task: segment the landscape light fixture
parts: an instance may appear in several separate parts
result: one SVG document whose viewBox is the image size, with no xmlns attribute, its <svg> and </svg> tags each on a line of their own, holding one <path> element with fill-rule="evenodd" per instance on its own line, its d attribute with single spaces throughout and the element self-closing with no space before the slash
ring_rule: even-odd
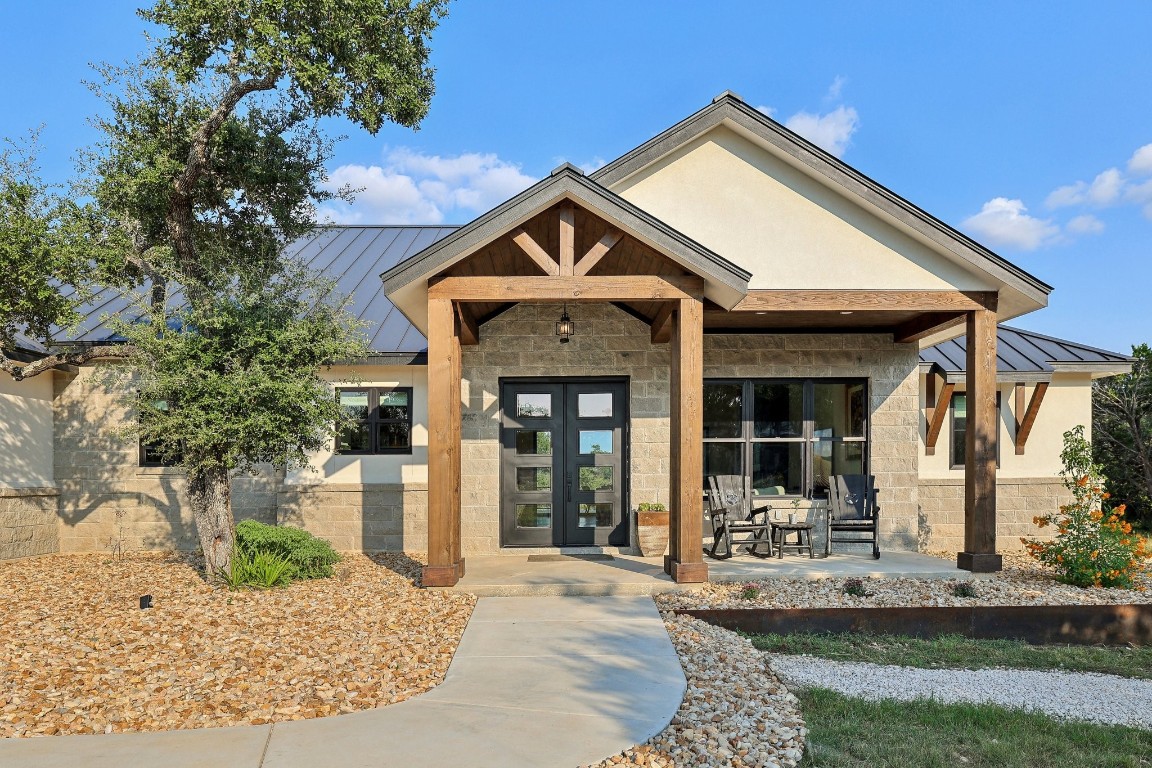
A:
<svg viewBox="0 0 1152 768">
<path fill-rule="evenodd" d="M 574 324 L 568 314 L 565 302 L 561 318 L 555 323 L 555 335 L 559 336 L 561 344 L 569 343 L 570 339 L 574 332 Z"/>
</svg>

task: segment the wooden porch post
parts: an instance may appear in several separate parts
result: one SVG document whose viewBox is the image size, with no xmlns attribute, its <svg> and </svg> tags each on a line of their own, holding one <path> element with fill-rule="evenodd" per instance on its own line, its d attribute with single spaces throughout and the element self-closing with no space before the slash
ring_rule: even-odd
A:
<svg viewBox="0 0 1152 768">
<path fill-rule="evenodd" d="M 670 431 L 670 574 L 677 583 L 708 581 L 708 568 L 703 561 L 702 456 L 703 321 L 702 302 L 699 298 L 679 299 L 673 322 L 671 342 Z"/>
<path fill-rule="evenodd" d="M 428 475 L 428 565 L 423 568 L 423 586 L 453 586 L 463 574 L 463 563 L 460 553 L 460 467 L 461 425 L 460 402 L 460 345 L 452 299 L 430 297 L 428 318 L 428 400 L 429 422 Z"/>
<path fill-rule="evenodd" d="M 959 568 L 975 572 L 994 572 L 1002 569 L 1002 557 L 996 553 L 996 474 L 998 427 L 996 404 L 997 317 L 994 303 L 990 308 L 967 312 L 966 391 L 965 505 L 965 551 L 958 553 L 957 563 Z"/>
</svg>

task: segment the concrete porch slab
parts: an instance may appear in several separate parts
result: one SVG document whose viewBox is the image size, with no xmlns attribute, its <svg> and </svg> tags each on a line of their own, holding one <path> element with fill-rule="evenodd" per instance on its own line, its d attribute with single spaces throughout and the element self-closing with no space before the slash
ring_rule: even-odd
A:
<svg viewBox="0 0 1152 768">
<path fill-rule="evenodd" d="M 676 584 L 664 573 L 662 559 L 617 554 L 609 561 L 528 562 L 526 555 L 501 554 L 493 556 L 468 556 L 467 575 L 450 590 L 486 596 L 647 595 L 670 591 L 696 588 L 700 585 Z M 918 553 L 894 551 L 883 552 L 877 561 L 868 554 L 835 553 L 827 558 L 787 555 L 782 559 L 761 559 L 743 553 L 727 560 L 704 558 L 711 582 L 739 582 L 766 579 L 878 578 L 971 579 L 973 574 L 957 568 L 954 562 Z"/>
</svg>

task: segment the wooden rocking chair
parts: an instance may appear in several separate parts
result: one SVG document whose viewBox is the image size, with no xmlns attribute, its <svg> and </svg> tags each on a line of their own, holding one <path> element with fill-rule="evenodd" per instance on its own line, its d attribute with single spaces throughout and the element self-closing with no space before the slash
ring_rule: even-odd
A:
<svg viewBox="0 0 1152 768">
<path fill-rule="evenodd" d="M 729 559 L 734 553 L 733 533 L 752 533 L 752 537 L 736 543 L 749 545 L 749 552 L 757 557 L 768 558 L 772 556 L 772 547 L 769 522 L 767 518 L 768 506 L 755 509 L 747 502 L 744 487 L 744 477 L 737 475 L 714 475 L 708 477 L 708 513 L 713 533 L 713 544 L 708 553 L 713 559 Z M 760 552 L 759 547 L 766 547 L 767 553 Z"/>
<path fill-rule="evenodd" d="M 836 475 L 829 478 L 829 508 L 825 556 L 830 555 L 832 543 L 871 543 L 873 559 L 879 559 L 878 534 L 878 518 L 879 508 L 876 501 L 875 477 L 870 475 Z M 852 537 L 832 537 L 835 531 L 857 534 Z"/>
</svg>

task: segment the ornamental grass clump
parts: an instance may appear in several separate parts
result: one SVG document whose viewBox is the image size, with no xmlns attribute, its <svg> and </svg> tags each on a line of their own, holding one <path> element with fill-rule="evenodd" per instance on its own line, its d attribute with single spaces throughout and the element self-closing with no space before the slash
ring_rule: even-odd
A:
<svg viewBox="0 0 1152 768">
<path fill-rule="evenodd" d="M 1052 540 L 1022 539 L 1029 555 L 1055 570 L 1058 581 L 1082 587 L 1112 587 L 1141 589 L 1136 580 L 1144 571 L 1149 552 L 1147 542 L 1133 531 L 1131 524 L 1124 520 L 1125 505 L 1104 509 L 1110 495 L 1103 490 L 1106 480 L 1099 465 L 1093 463 L 1090 442 L 1084 437 L 1082 425 L 1064 433 L 1064 446 L 1061 456 L 1064 467 L 1061 473 L 1065 487 L 1071 491 L 1074 501 L 1060 507 L 1058 511 L 1034 517 L 1033 522 L 1041 528 L 1056 527 L 1056 535 Z"/>
<path fill-rule="evenodd" d="M 278 556 L 289 563 L 288 578 L 294 580 L 328 578 L 333 575 L 333 566 L 341 559 L 329 542 L 300 529 L 268 525 L 252 520 L 246 520 L 236 525 L 236 550 L 251 555 L 262 552 Z"/>
</svg>

